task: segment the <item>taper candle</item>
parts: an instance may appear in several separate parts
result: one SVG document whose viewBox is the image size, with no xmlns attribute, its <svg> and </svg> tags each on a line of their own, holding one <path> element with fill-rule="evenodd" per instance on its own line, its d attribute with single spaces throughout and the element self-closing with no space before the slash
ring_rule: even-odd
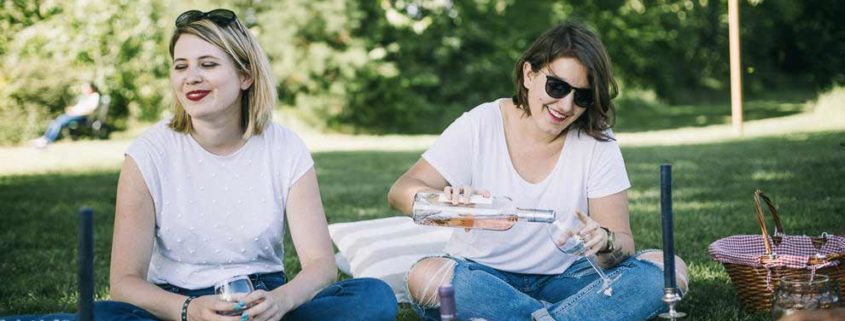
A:
<svg viewBox="0 0 845 321">
<path fill-rule="evenodd" d="M 78 266 L 79 290 L 77 320 L 82 321 L 92 321 L 94 317 L 93 307 L 94 299 L 93 260 L 94 262 L 93 241 L 93 210 L 90 208 L 82 208 L 79 214 L 80 222 L 79 220 Z"/>
<path fill-rule="evenodd" d="M 660 167 L 660 196 L 662 223 L 663 242 L 664 284 L 664 288 L 676 288 L 675 267 L 674 238 L 673 233 L 673 221 L 672 198 L 671 194 L 672 188 L 671 164 L 663 163 Z"/>
</svg>

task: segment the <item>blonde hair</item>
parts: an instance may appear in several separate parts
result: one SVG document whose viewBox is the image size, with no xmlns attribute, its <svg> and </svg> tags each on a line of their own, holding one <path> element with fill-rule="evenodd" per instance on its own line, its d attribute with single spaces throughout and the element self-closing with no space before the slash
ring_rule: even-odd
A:
<svg viewBox="0 0 845 321">
<path fill-rule="evenodd" d="M 222 27 L 207 19 L 201 19 L 177 28 L 172 35 L 169 48 L 172 60 L 174 56 L 174 46 L 182 34 L 191 34 L 219 48 L 229 56 L 238 71 L 249 75 L 253 81 L 252 85 L 241 92 L 241 105 L 242 127 L 244 131 L 243 138 L 247 139 L 254 135 L 260 135 L 270 122 L 272 113 L 276 100 L 275 82 L 267 56 L 253 35 L 236 19 L 227 25 Z M 173 98 L 174 115 L 168 126 L 179 133 L 191 133 L 193 129 L 190 116 L 176 97 Z M 174 91 L 174 96 L 178 94 Z"/>
</svg>

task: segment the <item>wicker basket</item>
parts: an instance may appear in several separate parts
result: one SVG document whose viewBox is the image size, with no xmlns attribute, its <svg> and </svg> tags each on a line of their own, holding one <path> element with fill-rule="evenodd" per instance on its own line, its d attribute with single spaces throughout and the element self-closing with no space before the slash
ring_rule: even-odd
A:
<svg viewBox="0 0 845 321">
<path fill-rule="evenodd" d="M 825 234 L 819 237 L 802 236 L 785 234 L 776 210 L 769 198 L 758 190 L 754 195 L 756 214 L 763 235 L 736 235 L 720 239 L 710 245 L 709 251 L 713 259 L 723 264 L 737 290 L 744 308 L 754 312 L 762 312 L 771 310 L 773 293 L 780 279 L 785 276 L 823 274 L 839 284 L 839 293 L 845 294 L 845 237 Z M 765 217 L 761 204 L 761 199 L 766 203 L 775 225 L 775 233 L 770 238 L 765 223 Z"/>
</svg>

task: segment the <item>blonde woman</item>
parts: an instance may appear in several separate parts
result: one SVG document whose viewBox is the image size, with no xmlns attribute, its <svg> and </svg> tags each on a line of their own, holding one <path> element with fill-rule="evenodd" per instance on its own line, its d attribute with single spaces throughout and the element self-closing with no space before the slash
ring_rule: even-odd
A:
<svg viewBox="0 0 845 321">
<path fill-rule="evenodd" d="M 111 301 L 95 303 L 95 319 L 100 320 L 239 320 L 270 321 L 285 320 L 395 320 L 397 304 L 390 288 L 383 282 L 373 279 L 352 279 L 335 283 L 337 272 L 312 159 L 302 140 L 290 130 L 271 122 L 270 115 L 276 100 L 274 83 L 267 57 L 255 39 L 230 10 L 218 9 L 207 12 L 190 10 L 176 18 L 176 29 L 170 41 L 172 64 L 170 79 L 175 97 L 175 115 L 149 129 L 128 148 L 118 184 L 110 277 Z M 249 277 L 257 290 L 236 303 L 224 301 L 214 294 L 213 285 L 228 278 L 241 275 Z M 302 270 L 293 279 L 287 280 L 284 263 L 284 224 L 288 224 Z M 47 319 L 73 318 L 53 315 Z"/>
</svg>

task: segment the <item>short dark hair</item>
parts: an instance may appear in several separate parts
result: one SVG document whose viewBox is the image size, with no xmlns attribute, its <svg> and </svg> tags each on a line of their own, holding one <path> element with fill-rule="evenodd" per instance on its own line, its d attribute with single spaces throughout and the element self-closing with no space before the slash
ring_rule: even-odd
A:
<svg viewBox="0 0 845 321">
<path fill-rule="evenodd" d="M 605 131 L 613 126 L 615 122 L 615 109 L 611 100 L 618 95 L 618 86 L 612 75 L 610 61 L 605 47 L 596 35 L 585 26 L 576 22 L 565 22 L 543 33 L 522 55 L 514 67 L 514 80 L 516 88 L 516 93 L 512 99 L 515 105 L 529 115 L 531 114 L 528 104 L 528 92 L 524 86 L 523 65 L 529 63 L 533 72 L 537 72 L 546 67 L 556 59 L 564 57 L 574 58 L 587 68 L 589 84 L 593 92 L 595 102 L 572 126 L 601 141 L 606 141 L 612 139 Z"/>
<path fill-rule="evenodd" d="M 94 92 L 99 93 L 99 89 L 98 88 L 94 82 L 86 82 L 87 86 Z"/>
</svg>

